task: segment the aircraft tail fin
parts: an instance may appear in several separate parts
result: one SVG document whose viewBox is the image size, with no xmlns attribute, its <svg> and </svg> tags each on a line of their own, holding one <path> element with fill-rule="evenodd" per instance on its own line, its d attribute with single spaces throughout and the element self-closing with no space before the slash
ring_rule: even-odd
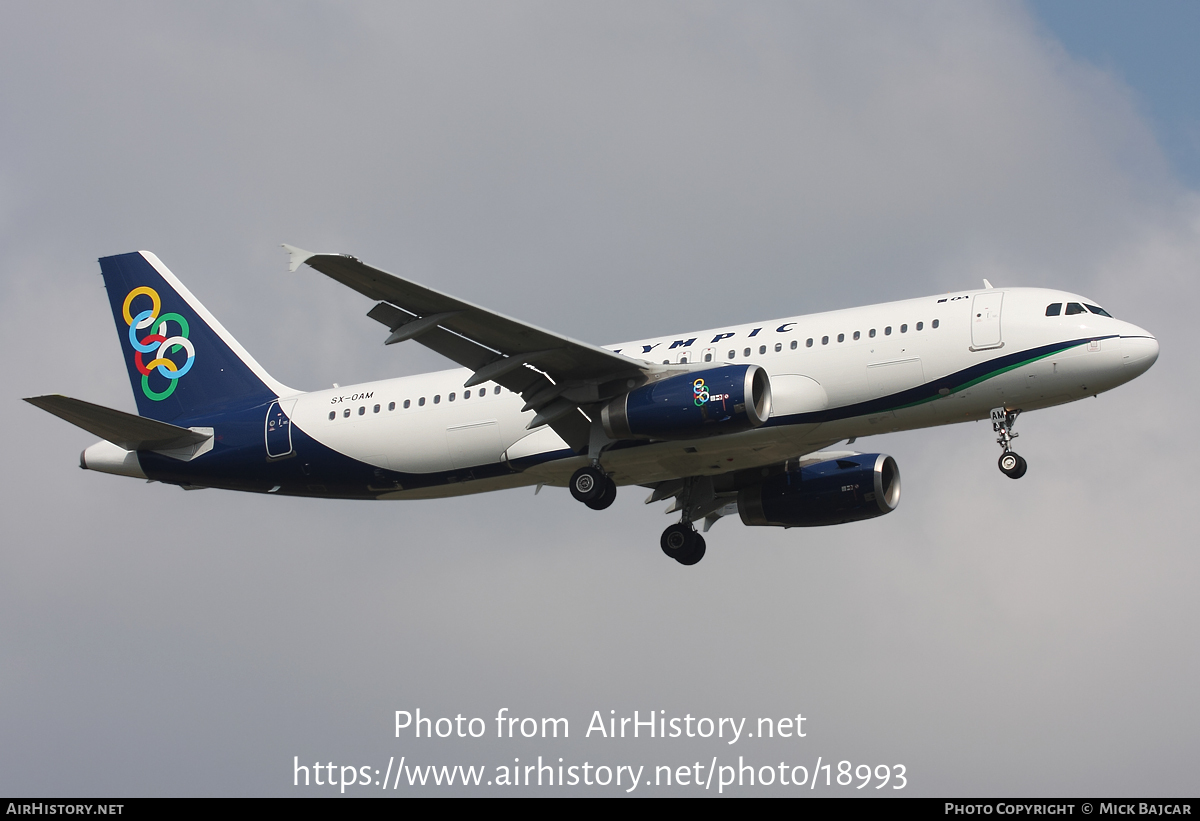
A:
<svg viewBox="0 0 1200 821">
<path fill-rule="evenodd" d="M 101 268 L 140 416 L 164 422 L 187 417 L 200 410 L 215 411 L 225 407 L 263 404 L 292 391 L 272 378 L 153 253 L 144 251 L 100 258 Z"/>
</svg>

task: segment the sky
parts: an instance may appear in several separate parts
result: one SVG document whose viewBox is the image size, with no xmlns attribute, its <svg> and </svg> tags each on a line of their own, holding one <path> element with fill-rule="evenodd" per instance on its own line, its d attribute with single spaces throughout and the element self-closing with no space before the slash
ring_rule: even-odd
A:
<svg viewBox="0 0 1200 821">
<path fill-rule="evenodd" d="M 1176 175 L 1193 190 L 1200 184 L 1200 100 L 1194 92 L 1194 79 L 1200 71 L 1200 56 L 1192 46 L 1200 24 L 1200 6 L 1186 0 L 1161 0 L 1148 4 L 1131 4 L 1113 0 L 1032 0 L 1029 9 L 1074 58 L 1091 63 L 1118 78 L 1132 90 L 1136 105 L 1151 126 Z"/>
<path fill-rule="evenodd" d="M 1183 80 L 1196 75 L 1196 12 L 1185 4 L 957 3 L 216 3 L 0 4 L 0 378 L 11 388 L 0 421 L 10 434 L 0 500 L 0 795 L 342 795 L 339 786 L 295 786 L 297 762 L 385 770 L 389 764 L 503 767 L 562 759 L 565 766 L 805 766 L 836 762 L 811 795 L 1195 796 L 1200 574 L 1193 504 L 1197 367 L 1185 348 L 1200 256 L 1196 103 Z M 343 253 L 534 324 L 599 344 L 996 284 L 1071 289 L 1157 335 L 1163 352 L 1150 372 L 1107 395 L 1023 416 L 1018 426 L 1029 473 L 1016 483 L 998 473 L 993 432 L 985 422 L 860 440 L 854 446 L 895 456 L 905 481 L 895 513 L 844 527 L 786 530 L 717 523 L 701 564 L 683 569 L 659 552 L 662 510 L 628 488 L 600 515 L 556 487 L 420 502 L 313 501 L 170 487 L 76 469 L 91 436 L 19 400 L 50 392 L 135 410 L 95 259 L 138 249 L 154 251 L 278 380 L 304 390 L 421 372 L 449 364 L 412 343 L 385 348 L 368 300 L 307 269 L 288 275 L 283 243 Z M 634 716 L 804 719 L 804 738 L 604 738 L 586 731 L 594 716 Z M 626 786 L 407 786 L 350 786 L 344 794 L 625 794 Z M 485 718 L 483 738 L 415 738 L 394 716 Z M 495 738 L 497 713 L 569 719 L 569 738 Z M 839 762 L 904 769 L 904 789 L 836 785 Z M 633 795 L 712 795 L 713 785 L 638 786 Z M 726 787 L 725 794 L 802 794 L 778 783 Z"/>
</svg>

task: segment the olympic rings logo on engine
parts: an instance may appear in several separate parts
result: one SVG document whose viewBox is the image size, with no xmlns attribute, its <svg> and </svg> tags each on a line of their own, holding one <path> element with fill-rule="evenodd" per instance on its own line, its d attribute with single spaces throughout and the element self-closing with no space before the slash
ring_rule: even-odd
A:
<svg viewBox="0 0 1200 821">
<path fill-rule="evenodd" d="M 125 298 L 122 308 L 123 319 L 129 327 L 128 339 L 135 350 L 135 365 L 142 378 L 141 384 L 144 394 L 153 401 L 162 401 L 173 393 L 180 379 L 190 371 L 195 361 L 195 347 L 188 338 L 190 330 L 187 320 L 177 313 L 171 312 L 160 315 L 161 299 L 154 289 L 143 286 L 132 289 Z M 155 371 L 168 380 L 167 389 L 155 392 L 150 386 L 149 376 Z M 132 313 L 133 302 L 139 297 L 148 297 L 152 307 L 140 311 L 136 315 Z M 186 361 L 181 365 L 169 358 L 168 354 L 176 354 L 181 350 L 186 352 Z M 169 326 L 172 321 L 178 326 L 178 333 L 171 336 Z M 151 328 L 151 333 L 139 339 L 138 331 Z M 152 354 L 151 361 L 143 363 L 143 354 Z"/>
<path fill-rule="evenodd" d="M 710 397 L 710 392 L 703 378 L 695 379 L 693 384 L 694 402 L 697 407 L 702 406 L 708 402 Z"/>
</svg>

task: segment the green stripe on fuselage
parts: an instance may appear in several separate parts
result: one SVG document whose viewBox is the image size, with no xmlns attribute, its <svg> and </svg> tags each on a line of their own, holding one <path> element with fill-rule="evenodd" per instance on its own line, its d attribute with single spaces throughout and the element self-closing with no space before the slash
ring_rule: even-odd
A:
<svg viewBox="0 0 1200 821">
<path fill-rule="evenodd" d="M 1007 366 L 1002 367 L 950 389 L 946 395 L 936 394 L 930 397 L 902 405 L 886 409 L 886 412 L 909 408 L 944 398 L 979 384 L 987 380 L 1007 372 L 1046 358 L 1057 355 L 1076 347 L 1080 347 L 1087 343 L 1081 342 L 1050 352 L 1037 355 Z"/>
</svg>

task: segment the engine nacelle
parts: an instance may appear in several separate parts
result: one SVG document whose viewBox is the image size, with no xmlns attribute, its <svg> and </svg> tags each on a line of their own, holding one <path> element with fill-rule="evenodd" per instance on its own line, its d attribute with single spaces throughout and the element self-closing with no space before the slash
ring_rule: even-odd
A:
<svg viewBox="0 0 1200 821">
<path fill-rule="evenodd" d="M 606 433 L 613 439 L 645 438 L 666 439 L 689 439 L 716 434 L 748 430 L 762 425 L 770 417 L 771 393 L 767 372 L 759 366 L 751 364 L 724 366 L 682 374 L 643 386 L 615 399 L 601 410 L 601 419 Z"/>
<path fill-rule="evenodd" d="M 873 518 L 890 512 L 898 506 L 901 486 L 897 464 L 892 457 L 882 454 L 861 454 L 856 456 L 816 463 L 772 477 L 760 484 L 739 490 L 738 508 L 744 525 L 801 527 L 831 525 Z"/>
</svg>

